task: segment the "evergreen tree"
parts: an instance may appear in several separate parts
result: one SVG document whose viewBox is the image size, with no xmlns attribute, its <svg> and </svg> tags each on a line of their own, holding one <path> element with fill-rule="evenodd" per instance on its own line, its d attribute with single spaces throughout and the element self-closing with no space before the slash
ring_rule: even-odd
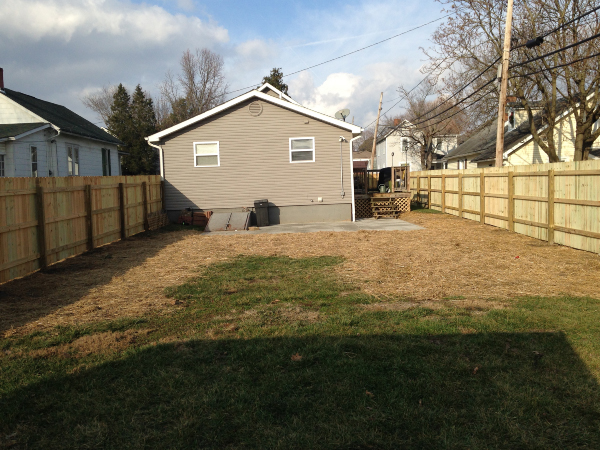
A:
<svg viewBox="0 0 600 450">
<path fill-rule="evenodd" d="M 288 85 L 283 82 L 283 73 L 281 72 L 281 68 L 273 68 L 268 76 L 263 77 L 262 83 L 268 83 L 288 96 Z"/>
<path fill-rule="evenodd" d="M 107 127 L 110 133 L 126 144 L 118 149 L 129 154 L 123 157 L 122 174 L 129 175 L 155 174 L 158 156 L 155 149 L 149 146 L 145 140 L 146 137 L 156 132 L 156 119 L 153 106 L 152 99 L 146 96 L 139 84 L 136 88 L 132 99 L 124 86 L 120 83 L 113 97 L 113 102 L 110 109 L 110 114 L 107 120 Z"/>
<path fill-rule="evenodd" d="M 130 109 L 132 118 L 134 139 L 131 144 L 131 153 L 129 159 L 132 159 L 131 163 L 137 174 L 155 174 L 157 165 L 158 156 L 155 148 L 149 146 L 144 138 L 153 134 L 157 131 L 157 122 L 152 99 L 146 96 L 139 84 L 138 84 L 133 94 Z"/>
</svg>

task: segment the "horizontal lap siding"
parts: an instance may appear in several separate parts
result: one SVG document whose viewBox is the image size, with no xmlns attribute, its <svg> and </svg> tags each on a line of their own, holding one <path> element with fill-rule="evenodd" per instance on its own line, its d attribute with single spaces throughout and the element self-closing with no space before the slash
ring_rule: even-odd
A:
<svg viewBox="0 0 600 450">
<path fill-rule="evenodd" d="M 211 119 L 173 135 L 163 144 L 166 187 L 165 194 L 167 209 L 174 210 L 192 206 L 203 209 L 248 207 L 253 205 L 254 200 L 265 198 L 278 206 L 315 205 L 319 196 L 323 198 L 323 204 L 350 204 L 352 197 L 349 142 L 342 143 L 345 199 L 341 197 L 340 148 L 339 137 L 344 136 L 348 142 L 352 137 L 350 132 L 288 110 L 264 101 L 259 101 L 263 108 L 262 114 L 256 118 L 248 113 L 249 100 Z M 220 167 L 194 168 L 193 141 L 220 141 Z M 315 163 L 289 163 L 289 139 L 293 137 L 315 137 Z"/>
</svg>

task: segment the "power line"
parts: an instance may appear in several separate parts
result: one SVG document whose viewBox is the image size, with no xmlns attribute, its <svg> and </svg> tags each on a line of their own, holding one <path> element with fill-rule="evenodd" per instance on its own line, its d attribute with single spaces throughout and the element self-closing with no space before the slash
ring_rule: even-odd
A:
<svg viewBox="0 0 600 450">
<path fill-rule="evenodd" d="M 441 17 L 392 36 L 369 45 L 322 62 L 287 74 L 283 75 L 283 77 L 287 77 L 328 63 L 362 51 L 393 39 L 411 32 L 424 27 L 431 24 L 439 21 L 456 14 L 456 11 Z M 238 89 L 224 93 L 226 95 L 245 90 L 252 88 L 256 86 L 256 84 L 250 86 Z"/>
<path fill-rule="evenodd" d="M 600 56 L 600 52 L 597 53 L 584 57 L 562 64 L 554 66 L 550 68 L 546 68 L 533 72 L 527 74 L 519 75 L 514 75 L 509 78 L 521 78 L 526 77 L 544 72 L 571 65 L 585 60 Z"/>
<path fill-rule="evenodd" d="M 523 66 L 529 63 L 537 61 L 561 52 L 575 47 L 590 41 L 599 37 L 600 37 L 600 33 L 587 38 L 564 47 L 558 49 L 553 51 L 519 63 L 514 64 L 508 68 L 514 68 Z"/>
</svg>

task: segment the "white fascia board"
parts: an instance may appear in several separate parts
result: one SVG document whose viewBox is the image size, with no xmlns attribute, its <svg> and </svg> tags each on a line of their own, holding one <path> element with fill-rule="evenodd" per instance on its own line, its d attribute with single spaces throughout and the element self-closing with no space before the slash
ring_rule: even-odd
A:
<svg viewBox="0 0 600 450">
<path fill-rule="evenodd" d="M 259 92 L 263 92 L 265 89 L 269 89 L 275 92 L 287 100 L 295 104 L 299 105 L 299 103 L 294 100 L 290 97 L 274 87 L 268 83 L 266 83 L 257 89 Z"/>
<path fill-rule="evenodd" d="M 12 137 L 9 137 L 0 139 L 0 142 L 11 141 L 17 140 L 45 129 L 51 127 L 51 124 L 47 123 L 39 127 Z"/>
<path fill-rule="evenodd" d="M 53 129 L 54 128 L 61 131 L 61 135 L 68 135 L 81 139 L 86 139 L 94 141 L 103 143 L 117 147 L 120 145 L 106 140 L 86 136 L 79 134 L 72 133 L 60 130 L 59 128 L 53 126 Z"/>
<path fill-rule="evenodd" d="M 363 131 L 362 127 L 356 126 L 318 112 L 309 109 L 298 104 L 292 103 L 254 90 L 230 100 L 208 111 L 146 138 L 149 142 L 159 142 L 162 138 L 217 114 L 226 110 L 236 105 L 253 98 L 258 98 L 265 101 L 316 119 L 347 130 L 355 134 L 359 134 Z"/>
</svg>

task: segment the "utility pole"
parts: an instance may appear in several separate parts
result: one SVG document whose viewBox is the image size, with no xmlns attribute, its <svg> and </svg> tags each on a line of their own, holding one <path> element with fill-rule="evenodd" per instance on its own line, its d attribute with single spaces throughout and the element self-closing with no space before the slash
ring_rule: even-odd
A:
<svg viewBox="0 0 600 450">
<path fill-rule="evenodd" d="M 375 129 L 374 134 L 372 150 L 371 161 L 371 170 L 374 170 L 374 159 L 376 152 L 376 146 L 378 131 L 378 127 L 380 118 L 380 114 L 382 109 L 382 104 L 383 92 L 381 92 L 378 112 Z"/>
<path fill-rule="evenodd" d="M 508 74 L 510 55 L 513 6 L 513 0 L 508 0 L 506 19 L 506 26 L 502 62 L 502 73 L 498 117 L 497 131 L 496 150 L 496 158 L 495 167 L 503 167 L 504 137 L 504 120 L 506 105 L 508 78 Z"/>
</svg>

